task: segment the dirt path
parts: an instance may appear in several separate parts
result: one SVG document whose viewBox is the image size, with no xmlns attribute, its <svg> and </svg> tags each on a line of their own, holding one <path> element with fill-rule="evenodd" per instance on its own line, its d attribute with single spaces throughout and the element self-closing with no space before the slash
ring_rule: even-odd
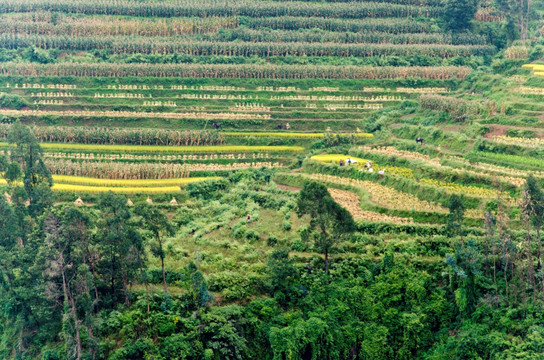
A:
<svg viewBox="0 0 544 360">
<path fill-rule="evenodd" d="M 291 185 L 276 184 L 276 187 L 284 191 L 298 192 L 302 189 L 300 187 L 290 186 Z"/>
</svg>

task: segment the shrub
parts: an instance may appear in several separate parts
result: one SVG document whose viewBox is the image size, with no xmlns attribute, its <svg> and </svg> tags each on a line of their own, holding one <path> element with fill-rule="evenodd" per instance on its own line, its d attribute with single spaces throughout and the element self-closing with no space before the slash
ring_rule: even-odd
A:
<svg viewBox="0 0 544 360">
<path fill-rule="evenodd" d="M 0 108 L 14 109 L 18 110 L 28 105 L 26 101 L 18 95 L 12 94 L 0 93 Z"/>
<path fill-rule="evenodd" d="M 284 220 L 282 224 L 284 229 L 284 230 L 288 231 L 291 230 L 291 222 L 287 220 Z"/>
<path fill-rule="evenodd" d="M 251 241 L 252 240 L 257 240 L 260 238 L 260 234 L 256 231 L 252 229 L 245 232 L 245 237 L 246 239 Z"/>
<path fill-rule="evenodd" d="M 270 236 L 267 240 L 267 245 L 271 247 L 273 247 L 277 245 L 279 241 L 277 237 L 275 236 Z"/>
</svg>

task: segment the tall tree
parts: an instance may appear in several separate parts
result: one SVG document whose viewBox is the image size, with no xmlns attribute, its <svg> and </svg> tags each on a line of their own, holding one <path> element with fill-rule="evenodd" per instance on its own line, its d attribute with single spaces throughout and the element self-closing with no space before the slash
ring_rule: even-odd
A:
<svg viewBox="0 0 544 360">
<path fill-rule="evenodd" d="M 151 249 L 154 255 L 159 257 L 161 261 L 162 275 L 163 279 L 164 297 L 167 298 L 167 285 L 165 269 L 165 252 L 163 246 L 164 236 L 173 234 L 174 230 L 173 226 L 168 219 L 165 213 L 161 211 L 161 210 L 146 203 L 138 203 L 134 210 L 134 214 L 141 216 L 143 227 L 152 233 L 154 238 L 155 242 L 151 244 Z"/>
<path fill-rule="evenodd" d="M 447 220 L 447 229 L 448 233 L 452 236 L 460 236 L 462 233 L 462 227 L 463 219 L 465 211 L 465 207 L 461 199 L 458 195 L 454 194 L 449 198 L 448 205 L 449 212 Z"/>
<path fill-rule="evenodd" d="M 476 280 L 481 273 L 481 255 L 476 244 L 473 240 L 469 240 L 466 244 L 460 243 L 456 246 L 455 255 L 446 255 L 446 262 L 450 267 L 459 280 L 459 287 L 455 293 L 456 302 L 461 312 L 469 315 L 473 313 L 476 308 L 477 301 L 476 284 Z"/>
<path fill-rule="evenodd" d="M 306 182 L 299 194 L 296 211 L 298 216 L 309 215 L 311 219 L 310 222 L 310 228 L 315 241 L 315 246 L 320 252 L 324 254 L 325 266 L 325 272 L 329 275 L 329 255 L 331 251 L 342 237 L 354 231 L 355 227 L 354 221 L 350 213 L 345 209 L 335 202 L 324 185 L 316 182 Z"/>
<path fill-rule="evenodd" d="M 535 178 L 531 175 L 527 179 L 523 191 L 522 211 L 527 215 L 535 229 L 537 234 L 538 250 L 537 254 L 538 260 L 538 267 L 540 268 L 542 264 L 541 258 L 542 254 L 541 237 L 540 233 L 541 229 L 544 224 L 544 193 Z"/>
<path fill-rule="evenodd" d="M 43 213 L 52 203 L 52 195 L 50 187 L 52 186 L 52 177 L 42 158 L 43 151 L 38 141 L 29 128 L 18 122 L 12 125 L 8 137 L 8 142 L 15 145 L 11 152 L 11 160 L 19 165 L 24 175 L 23 179 L 24 187 L 30 202 L 29 211 L 31 215 L 36 216 Z M 8 168 L 12 173 L 16 169 L 10 169 L 8 164 Z"/>
<path fill-rule="evenodd" d="M 463 31 L 468 29 L 471 25 L 471 21 L 473 20 L 478 8 L 478 0 L 444 0 L 443 7 L 444 5 L 444 19 L 449 29 L 455 31 Z"/>
<path fill-rule="evenodd" d="M 101 218 L 98 222 L 98 230 L 97 235 L 103 247 L 104 254 L 101 264 L 110 289 L 110 301 L 115 302 L 119 292 L 119 287 L 118 280 L 120 279 L 122 283 L 122 293 L 125 299 L 125 305 L 130 305 L 131 300 L 130 287 L 137 274 L 140 264 L 140 255 L 143 251 L 143 245 L 141 237 L 131 223 L 131 213 L 127 204 L 127 199 L 123 196 L 109 192 L 101 194 L 97 207 L 100 211 Z"/>
</svg>

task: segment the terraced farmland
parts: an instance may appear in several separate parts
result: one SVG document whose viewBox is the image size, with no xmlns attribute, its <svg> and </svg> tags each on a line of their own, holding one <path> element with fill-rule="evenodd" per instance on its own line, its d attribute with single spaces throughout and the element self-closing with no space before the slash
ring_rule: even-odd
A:
<svg viewBox="0 0 544 360">
<path fill-rule="evenodd" d="M 543 0 L 525 2 L 445 0 L 0 0 L 0 303 L 0 359 L 97 360 L 193 360 L 418 359 L 540 359 L 544 333 L 541 310 L 544 303 L 541 236 L 544 212 L 544 119 Z"/>
</svg>

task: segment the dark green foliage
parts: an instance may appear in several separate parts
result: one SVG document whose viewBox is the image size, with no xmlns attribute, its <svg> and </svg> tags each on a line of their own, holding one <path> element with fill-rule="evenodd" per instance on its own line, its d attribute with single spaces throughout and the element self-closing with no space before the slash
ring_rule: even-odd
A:
<svg viewBox="0 0 544 360">
<path fill-rule="evenodd" d="M 458 286 L 451 285 L 458 288 L 455 291 L 455 300 L 460 312 L 466 315 L 470 315 L 475 311 L 478 298 L 476 280 L 481 274 L 481 253 L 474 241 L 470 240 L 466 243 L 461 243 L 456 246 L 456 251 L 454 255 L 447 255 L 446 262 L 451 269 L 454 275 L 457 279 L 453 281 Z"/>
<path fill-rule="evenodd" d="M 28 105 L 26 101 L 18 95 L 12 94 L 0 93 L 0 108 L 12 109 L 19 110 L 24 107 Z"/>
<path fill-rule="evenodd" d="M 52 194 L 50 188 L 52 184 L 52 179 L 50 171 L 47 168 L 42 157 L 43 151 L 37 140 L 27 127 L 18 122 L 12 126 L 8 136 L 8 143 L 16 145 L 11 154 L 11 160 L 20 166 L 24 175 L 23 180 L 25 190 L 30 201 L 29 212 L 34 215 L 41 214 L 46 208 L 52 204 Z M 9 172 L 9 176 L 15 176 L 17 172 L 13 170 Z"/>
<path fill-rule="evenodd" d="M 297 292 L 296 292 L 294 287 L 298 277 L 298 272 L 294 265 L 293 260 L 289 258 L 289 251 L 285 248 L 280 248 L 273 251 L 269 258 L 267 265 L 267 273 L 269 277 L 268 284 L 269 292 L 270 296 L 273 296 L 282 306 L 286 306 Z"/>
<path fill-rule="evenodd" d="M 449 212 L 447 220 L 447 229 L 448 233 L 452 236 L 461 235 L 461 230 L 463 221 L 464 213 L 466 209 L 460 196 L 454 194 L 449 197 L 448 206 Z"/>
<path fill-rule="evenodd" d="M 450 30 L 457 31 L 461 31 L 465 30 L 469 28 L 478 8 L 479 0 L 444 0 L 443 4 L 444 8 L 444 20 Z"/>
<path fill-rule="evenodd" d="M 186 186 L 186 189 L 190 196 L 200 198 L 206 199 L 210 199 L 217 195 L 221 192 L 226 190 L 229 184 L 227 180 L 223 179 L 216 180 L 209 180 L 198 182 L 191 183 Z"/>
<path fill-rule="evenodd" d="M 350 213 L 345 209 L 335 202 L 328 192 L 325 186 L 316 182 L 306 182 L 299 194 L 297 202 L 297 216 L 310 215 L 310 227 L 313 231 L 312 236 L 314 240 L 316 249 L 325 255 L 325 272 L 329 274 L 329 268 L 328 255 L 340 239 L 351 232 L 355 230 L 355 223 Z"/>
</svg>

